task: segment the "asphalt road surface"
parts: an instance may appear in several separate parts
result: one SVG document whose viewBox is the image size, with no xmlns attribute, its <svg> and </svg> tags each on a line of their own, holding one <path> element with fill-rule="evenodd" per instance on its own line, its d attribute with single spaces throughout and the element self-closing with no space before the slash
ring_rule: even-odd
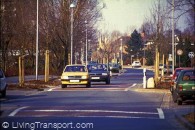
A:
<svg viewBox="0 0 195 130">
<path fill-rule="evenodd" d="M 33 130 L 59 130 L 66 129 L 70 130 L 73 129 L 96 130 L 182 130 L 186 129 L 176 121 L 172 113 L 173 111 L 167 102 L 169 96 L 164 92 L 154 92 L 136 91 L 138 90 L 142 90 L 143 74 L 143 69 L 133 69 L 127 68 L 125 73 L 118 76 L 114 76 L 111 80 L 111 84 L 107 85 L 104 83 L 92 83 L 92 88 L 86 88 L 83 86 L 69 86 L 63 89 L 59 86 L 43 91 L 24 92 L 18 91 L 8 91 L 7 99 L 1 99 L 1 105 L 4 109 L 1 119 L 1 129 L 10 130 L 10 129 Z M 147 78 L 152 77 L 154 73 L 151 71 L 147 71 Z"/>
</svg>

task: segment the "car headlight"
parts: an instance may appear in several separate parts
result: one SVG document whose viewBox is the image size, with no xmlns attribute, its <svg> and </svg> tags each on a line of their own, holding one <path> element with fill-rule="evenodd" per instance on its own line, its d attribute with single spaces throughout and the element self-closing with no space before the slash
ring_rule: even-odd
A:
<svg viewBox="0 0 195 130">
<path fill-rule="evenodd" d="M 82 76 L 82 79 L 87 79 L 88 76 Z"/>
<path fill-rule="evenodd" d="M 61 76 L 61 79 L 68 79 L 68 76 Z"/>
<path fill-rule="evenodd" d="M 102 75 L 107 76 L 109 74 L 105 73 L 102 73 Z"/>
</svg>

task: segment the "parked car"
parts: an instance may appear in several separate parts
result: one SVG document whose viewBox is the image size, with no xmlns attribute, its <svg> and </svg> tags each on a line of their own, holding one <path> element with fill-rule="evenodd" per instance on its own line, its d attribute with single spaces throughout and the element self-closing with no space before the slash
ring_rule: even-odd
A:
<svg viewBox="0 0 195 130">
<path fill-rule="evenodd" d="M 179 67 L 181 68 L 177 68 L 173 71 L 175 72 L 173 73 L 171 82 L 170 91 L 173 92 L 173 89 L 174 83 L 178 76 L 181 71 L 184 70 L 193 69 L 189 67 Z"/>
<path fill-rule="evenodd" d="M 61 76 L 61 80 L 62 88 L 66 88 L 68 84 L 69 85 L 86 85 L 86 87 L 89 87 L 87 88 L 91 87 L 91 83 L 89 74 L 87 69 L 86 66 L 82 65 L 67 65 L 64 69 L 62 74 Z"/>
<path fill-rule="evenodd" d="M 102 81 L 106 83 L 106 84 L 110 84 L 110 72 L 107 66 L 108 65 L 102 64 L 91 64 L 86 67 L 88 68 L 92 83 L 93 82 L 102 82 Z"/>
<path fill-rule="evenodd" d="M 6 97 L 7 84 L 5 75 L 2 69 L 0 69 L 0 92 L 2 96 L 2 97 Z"/>
<path fill-rule="evenodd" d="M 182 105 L 182 102 L 188 100 L 195 100 L 195 70 L 193 69 L 189 69 L 187 70 L 182 70 L 179 75 L 174 84 L 173 89 L 173 94 L 172 92 L 173 100 L 175 103 L 176 101 L 178 105 Z"/>
<path fill-rule="evenodd" d="M 133 61 L 132 66 L 132 68 L 139 67 L 141 67 L 141 65 L 140 61 Z"/>
</svg>

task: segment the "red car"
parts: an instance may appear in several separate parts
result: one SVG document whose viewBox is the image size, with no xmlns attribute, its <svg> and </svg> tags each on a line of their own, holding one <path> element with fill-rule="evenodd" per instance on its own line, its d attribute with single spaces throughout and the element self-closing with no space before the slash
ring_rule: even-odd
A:
<svg viewBox="0 0 195 130">
<path fill-rule="evenodd" d="M 173 92 L 174 81 L 175 81 L 182 70 L 184 70 L 193 69 L 189 67 L 179 67 L 181 68 L 176 68 L 174 71 L 173 76 L 172 74 L 172 79 L 170 89 L 171 92 Z"/>
</svg>

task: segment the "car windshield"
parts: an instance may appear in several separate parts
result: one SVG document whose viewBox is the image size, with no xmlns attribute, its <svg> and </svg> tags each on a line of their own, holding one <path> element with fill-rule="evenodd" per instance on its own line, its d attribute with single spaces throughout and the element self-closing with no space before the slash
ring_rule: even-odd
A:
<svg viewBox="0 0 195 130">
<path fill-rule="evenodd" d="M 86 66 L 67 66 L 65 70 L 65 72 L 86 72 L 87 71 L 85 67 Z"/>
<path fill-rule="evenodd" d="M 103 71 L 107 70 L 107 69 L 106 65 L 102 64 L 95 64 L 93 65 L 88 65 L 88 69 L 91 71 L 95 70 L 99 71 Z"/>
</svg>

